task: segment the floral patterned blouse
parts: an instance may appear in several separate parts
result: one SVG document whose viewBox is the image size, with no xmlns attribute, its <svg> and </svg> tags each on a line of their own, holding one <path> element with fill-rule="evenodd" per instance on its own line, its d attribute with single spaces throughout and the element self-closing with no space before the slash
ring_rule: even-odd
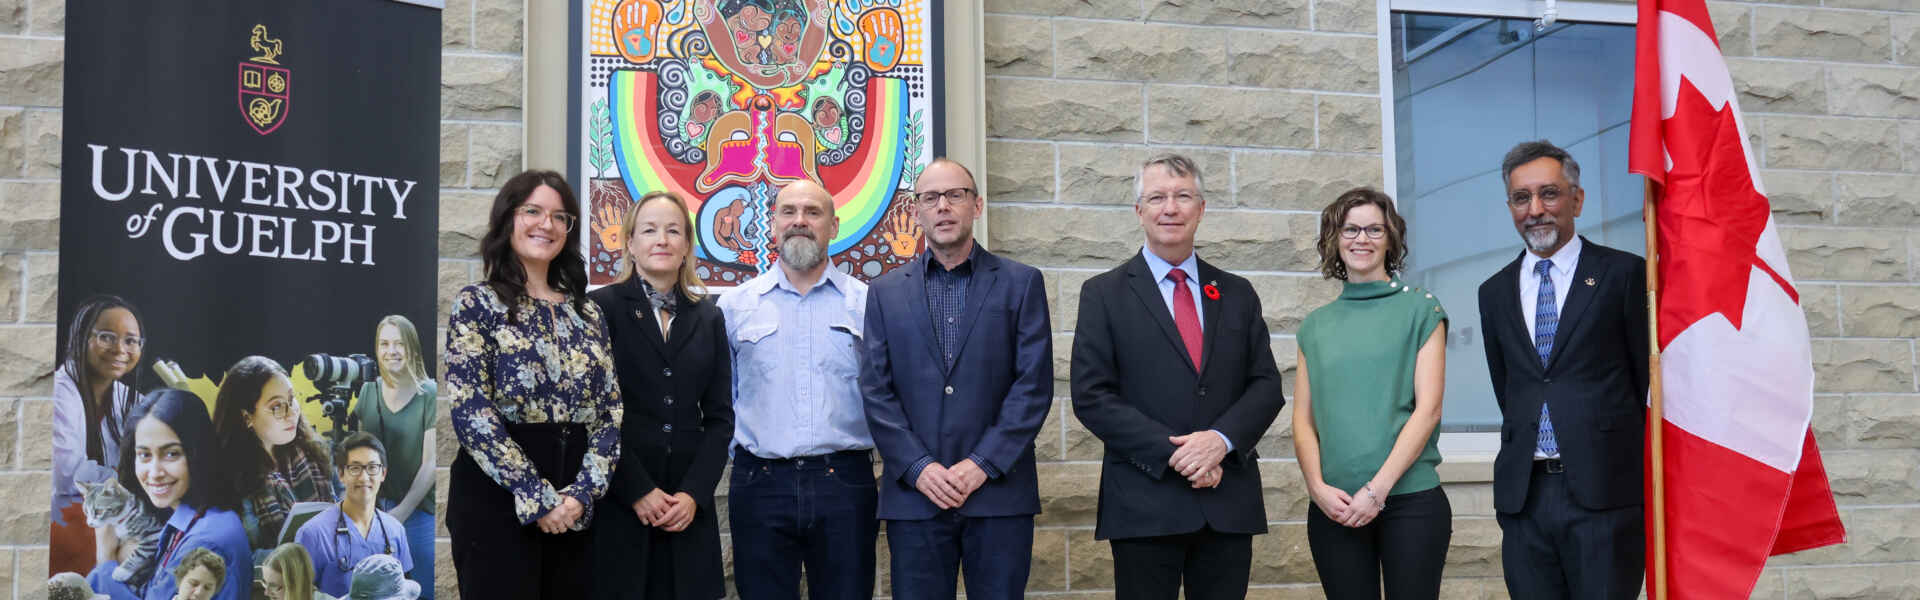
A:
<svg viewBox="0 0 1920 600">
<path fill-rule="evenodd" d="M 586 510 L 572 528 L 583 531 L 591 522 L 595 500 L 604 494 L 619 453 L 619 426 L 624 416 L 603 316 L 595 304 L 587 301 L 578 312 L 571 302 L 549 302 L 525 296 L 517 303 L 515 324 L 508 324 L 507 308 L 489 286 L 478 282 L 461 289 L 452 305 L 445 359 L 446 374 L 440 391 L 451 403 L 453 427 L 462 447 L 488 476 L 514 494 L 516 516 L 522 525 L 533 523 L 561 504 L 563 495 L 575 498 Z M 586 427 L 589 446 L 575 481 L 558 491 L 543 478 L 518 444 L 507 436 L 506 425 L 526 423 L 576 423 Z"/>
</svg>

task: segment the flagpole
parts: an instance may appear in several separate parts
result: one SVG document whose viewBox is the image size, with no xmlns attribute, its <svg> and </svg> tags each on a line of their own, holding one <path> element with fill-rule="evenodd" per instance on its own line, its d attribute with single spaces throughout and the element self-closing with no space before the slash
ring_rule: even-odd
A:
<svg viewBox="0 0 1920 600">
<path fill-rule="evenodd" d="M 1650 178 L 1644 182 L 1644 217 L 1646 237 L 1648 327 L 1649 331 L 1649 434 L 1651 438 L 1650 457 L 1653 504 L 1653 575 L 1649 598 L 1653 600 L 1666 600 L 1668 563 L 1667 559 L 1664 462 L 1664 418 L 1658 320 L 1659 260 L 1657 246 L 1656 185 Z"/>
</svg>

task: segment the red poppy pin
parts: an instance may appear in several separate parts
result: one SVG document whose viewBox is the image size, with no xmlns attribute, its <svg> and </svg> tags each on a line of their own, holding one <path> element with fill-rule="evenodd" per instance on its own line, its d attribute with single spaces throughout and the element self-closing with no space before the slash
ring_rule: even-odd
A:
<svg viewBox="0 0 1920 600">
<path fill-rule="evenodd" d="M 1217 300 L 1221 297 L 1219 291 L 1214 282 L 1211 282 L 1203 287 L 1203 294 L 1210 300 Z"/>
</svg>

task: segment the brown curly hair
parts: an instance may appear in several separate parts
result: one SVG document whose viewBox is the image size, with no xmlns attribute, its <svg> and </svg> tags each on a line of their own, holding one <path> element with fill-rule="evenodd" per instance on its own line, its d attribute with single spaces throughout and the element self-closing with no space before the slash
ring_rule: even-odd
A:
<svg viewBox="0 0 1920 600">
<path fill-rule="evenodd" d="M 1399 215 L 1390 196 L 1369 187 L 1358 187 L 1342 193 L 1321 212 L 1317 247 L 1320 257 L 1319 269 L 1326 278 L 1347 280 L 1349 274 L 1339 252 L 1340 229 L 1344 226 L 1348 213 L 1357 206 L 1375 205 L 1383 214 L 1387 231 L 1386 239 L 1388 246 L 1384 264 L 1390 275 L 1404 271 L 1407 253 L 1405 220 Z"/>
</svg>

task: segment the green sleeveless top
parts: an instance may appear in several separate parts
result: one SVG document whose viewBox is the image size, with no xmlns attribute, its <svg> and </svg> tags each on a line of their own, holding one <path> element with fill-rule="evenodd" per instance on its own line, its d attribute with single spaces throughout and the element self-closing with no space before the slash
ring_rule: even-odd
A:
<svg viewBox="0 0 1920 600">
<path fill-rule="evenodd" d="M 1320 444 L 1322 479 L 1329 485 L 1352 494 L 1371 479 L 1384 464 L 1398 436 L 1414 411 L 1414 377 L 1417 352 L 1436 328 L 1448 318 L 1433 294 L 1395 280 L 1379 282 L 1345 283 L 1340 298 L 1308 314 L 1296 337 L 1309 377 L 1312 416 Z M 1440 461 L 1436 433 L 1428 438 L 1425 448 L 1388 495 L 1425 491 L 1440 484 L 1435 467 Z"/>
</svg>

